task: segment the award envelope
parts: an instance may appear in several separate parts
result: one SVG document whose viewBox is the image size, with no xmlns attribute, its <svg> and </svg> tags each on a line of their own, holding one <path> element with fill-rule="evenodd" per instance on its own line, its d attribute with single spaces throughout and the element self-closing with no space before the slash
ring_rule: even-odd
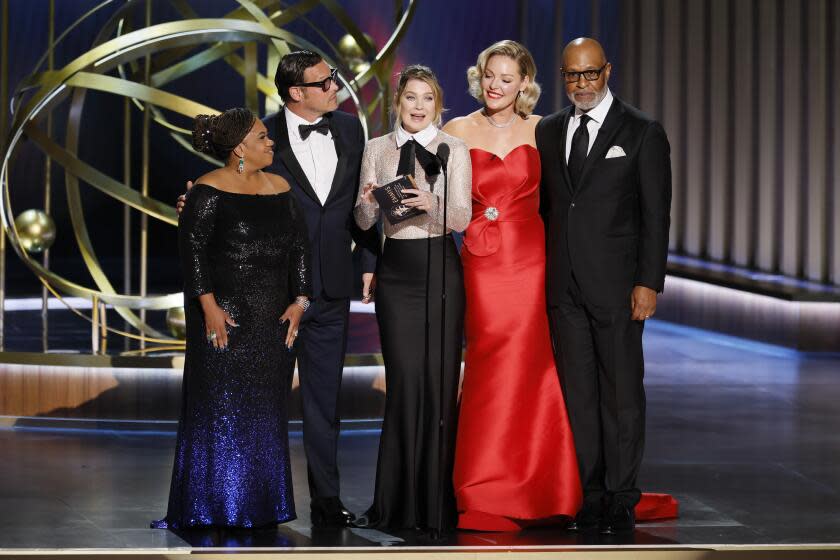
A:
<svg viewBox="0 0 840 560">
<path fill-rule="evenodd" d="M 379 204 L 381 211 L 391 224 L 394 225 L 412 217 L 422 214 L 424 211 L 404 205 L 403 201 L 408 198 L 413 198 L 415 195 L 404 193 L 402 189 L 416 189 L 416 186 L 411 175 L 404 175 L 391 182 L 373 189 L 372 194 Z"/>
</svg>

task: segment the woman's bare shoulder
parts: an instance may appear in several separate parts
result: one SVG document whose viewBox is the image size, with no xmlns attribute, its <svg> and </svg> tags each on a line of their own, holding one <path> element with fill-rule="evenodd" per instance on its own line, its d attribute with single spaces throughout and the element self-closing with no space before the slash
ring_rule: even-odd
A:
<svg viewBox="0 0 840 560">
<path fill-rule="evenodd" d="M 479 134 L 480 117 L 480 111 L 477 111 L 461 117 L 457 117 L 447 122 L 442 131 L 454 137 L 462 139 L 469 145 L 471 144 L 471 139 L 474 135 Z"/>
<path fill-rule="evenodd" d="M 201 176 L 192 183 L 197 184 L 202 184 L 210 186 L 220 190 L 225 190 L 224 186 L 225 180 L 228 176 L 228 171 L 223 167 L 211 171 Z"/>
<path fill-rule="evenodd" d="M 543 117 L 539 115 L 536 115 L 532 114 L 527 116 L 524 120 L 524 122 L 530 126 L 532 128 L 536 128 L 536 127 L 539 122 Z"/>
<path fill-rule="evenodd" d="M 282 176 L 271 173 L 264 172 L 265 175 L 269 180 L 277 192 L 287 192 L 291 189 L 289 182 L 284 178 Z"/>
</svg>

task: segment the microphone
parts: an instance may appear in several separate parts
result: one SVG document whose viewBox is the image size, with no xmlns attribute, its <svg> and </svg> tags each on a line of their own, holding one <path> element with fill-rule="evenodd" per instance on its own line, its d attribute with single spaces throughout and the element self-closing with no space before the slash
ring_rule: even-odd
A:
<svg viewBox="0 0 840 560">
<path fill-rule="evenodd" d="M 450 149 L 449 145 L 445 143 L 440 143 L 437 149 L 436 156 L 440 161 L 444 170 L 446 168 L 448 160 L 450 153 Z"/>
</svg>

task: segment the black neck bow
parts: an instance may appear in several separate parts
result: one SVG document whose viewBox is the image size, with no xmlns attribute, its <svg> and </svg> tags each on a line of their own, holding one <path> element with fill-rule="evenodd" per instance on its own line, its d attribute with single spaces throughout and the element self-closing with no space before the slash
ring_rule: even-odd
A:
<svg viewBox="0 0 840 560">
<path fill-rule="evenodd" d="M 440 164 L 435 155 L 430 152 L 412 138 L 403 145 L 400 150 L 400 157 L 397 171 L 397 175 L 410 175 L 415 176 L 415 161 L 419 162 L 426 176 L 431 177 L 440 173 Z"/>
<path fill-rule="evenodd" d="M 302 140 L 306 140 L 314 130 L 324 135 L 326 135 L 329 130 L 329 122 L 325 119 L 321 119 L 320 121 L 314 124 L 308 125 L 299 125 L 299 133 L 302 139 Z"/>
</svg>

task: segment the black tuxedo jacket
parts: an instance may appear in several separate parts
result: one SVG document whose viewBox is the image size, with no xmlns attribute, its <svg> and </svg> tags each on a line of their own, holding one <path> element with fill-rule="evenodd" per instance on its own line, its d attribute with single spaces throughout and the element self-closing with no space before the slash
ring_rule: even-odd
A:
<svg viewBox="0 0 840 560">
<path fill-rule="evenodd" d="M 379 240 L 375 227 L 366 232 L 358 228 L 353 217 L 353 210 L 356 200 L 362 156 L 365 142 L 362 128 L 358 118 L 339 111 L 326 114 L 338 156 L 337 166 L 329 195 L 324 204 L 321 203 L 296 158 L 290 144 L 284 109 L 263 121 L 276 141 L 274 162 L 268 170 L 285 178 L 289 183 L 299 205 L 303 210 L 311 245 L 313 290 L 316 297 L 326 296 L 334 299 L 351 297 L 354 285 L 351 240 L 355 240 L 362 253 L 362 272 L 374 272 L 379 251 Z"/>
<path fill-rule="evenodd" d="M 615 97 L 585 162 L 578 187 L 573 189 L 565 159 L 566 130 L 575 107 L 570 106 L 541 120 L 536 127 L 536 139 L 541 158 L 541 213 L 546 226 L 547 262 L 547 300 L 549 305 L 557 305 L 559 299 L 569 288 L 573 275 L 587 301 L 595 305 L 609 307 L 629 305 L 632 288 L 637 284 L 662 292 L 666 270 L 670 218 L 671 186 L 670 147 L 661 124 Z M 625 156 L 606 158 L 608 151 L 614 146 L 622 148 Z"/>
</svg>

